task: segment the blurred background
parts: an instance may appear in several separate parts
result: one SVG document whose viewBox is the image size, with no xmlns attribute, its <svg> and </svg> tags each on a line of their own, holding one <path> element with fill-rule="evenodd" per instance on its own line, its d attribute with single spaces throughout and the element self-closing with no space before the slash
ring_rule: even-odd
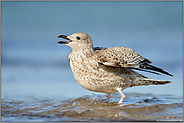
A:
<svg viewBox="0 0 184 123">
<path fill-rule="evenodd" d="M 47 2 L 41 1 L 37 2 L 29 1 L 20 1 L 16 2 L 8 1 L 2 1 L 1 4 L 1 98 L 43 97 L 41 98 L 51 97 L 70 98 L 93 94 L 104 94 L 89 91 L 81 87 L 75 80 L 69 65 L 68 54 L 72 51 L 68 46 L 57 44 L 57 36 L 61 34 L 68 35 L 77 32 L 84 32 L 89 34 L 92 38 L 95 46 L 109 47 L 118 46 L 128 47 L 136 51 L 141 55 L 152 61 L 154 65 L 164 69 L 175 76 L 171 77 L 163 75 L 159 76 L 143 72 L 139 72 L 144 75 L 153 79 L 168 80 L 172 81 L 172 83 L 167 85 L 153 86 L 142 86 L 129 88 L 124 90 L 125 93 L 145 93 L 169 95 L 183 96 L 183 81 L 182 52 L 183 30 L 182 26 L 183 10 L 182 2 L 164 2 L 139 2 L 128 2 L 124 1 L 118 2 L 71 2 L 57 1 Z"/>
</svg>

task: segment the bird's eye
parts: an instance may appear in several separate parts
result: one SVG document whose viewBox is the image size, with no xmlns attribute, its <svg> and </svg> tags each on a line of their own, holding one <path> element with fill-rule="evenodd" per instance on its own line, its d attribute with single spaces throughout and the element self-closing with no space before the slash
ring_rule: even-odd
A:
<svg viewBox="0 0 184 123">
<path fill-rule="evenodd" d="M 77 40 L 80 40 L 80 37 L 77 36 L 77 38 L 76 36 Z"/>
</svg>

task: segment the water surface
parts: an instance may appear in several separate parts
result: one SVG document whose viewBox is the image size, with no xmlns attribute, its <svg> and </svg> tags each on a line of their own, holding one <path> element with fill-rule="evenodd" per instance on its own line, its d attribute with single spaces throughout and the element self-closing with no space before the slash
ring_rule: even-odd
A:
<svg viewBox="0 0 184 123">
<path fill-rule="evenodd" d="M 33 122 L 37 122 L 44 121 L 42 122 L 53 121 L 111 121 L 183 121 L 183 111 L 182 113 L 183 105 L 181 97 L 177 97 L 170 95 L 159 95 L 145 94 L 133 93 L 131 94 L 125 94 L 126 98 L 120 107 L 117 103 L 121 95 L 117 94 L 113 94 L 110 103 L 104 103 L 106 97 L 103 95 L 95 95 L 97 94 L 90 95 L 86 95 L 82 97 L 65 99 L 63 100 L 58 97 L 58 98 L 51 99 L 47 98 L 43 99 L 31 97 L 27 99 L 22 100 L 8 99 L 2 99 L 2 105 L 1 109 L 2 113 L 2 121 L 7 122 L 23 122 L 28 121 Z"/>
</svg>

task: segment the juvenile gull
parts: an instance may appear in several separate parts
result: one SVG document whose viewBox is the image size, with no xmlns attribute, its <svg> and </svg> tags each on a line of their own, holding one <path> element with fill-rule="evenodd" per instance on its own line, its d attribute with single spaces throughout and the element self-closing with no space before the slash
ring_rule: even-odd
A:
<svg viewBox="0 0 184 123">
<path fill-rule="evenodd" d="M 159 68 L 150 65 L 151 61 L 143 57 L 136 52 L 129 48 L 123 47 L 115 47 L 105 48 L 99 47 L 93 48 L 93 43 L 91 38 L 87 33 L 78 32 L 80 33 L 75 33 L 69 36 L 61 35 L 57 38 L 62 38 L 70 41 L 68 42 L 64 41 L 60 41 L 57 43 L 68 45 L 73 51 L 67 56 L 70 62 L 70 66 L 73 73 L 74 77 L 79 84 L 86 89 L 91 91 L 98 92 L 106 93 L 107 97 L 106 102 L 108 102 L 110 98 L 110 94 L 118 92 L 122 95 L 118 103 L 118 105 L 122 103 L 125 97 L 122 91 L 123 90 L 129 87 L 145 85 L 157 85 L 171 83 L 170 81 L 164 81 L 151 79 L 144 76 L 132 70 L 135 69 L 140 70 L 157 74 L 162 73 L 167 75 L 172 76 L 172 75 L 165 71 Z"/>
</svg>

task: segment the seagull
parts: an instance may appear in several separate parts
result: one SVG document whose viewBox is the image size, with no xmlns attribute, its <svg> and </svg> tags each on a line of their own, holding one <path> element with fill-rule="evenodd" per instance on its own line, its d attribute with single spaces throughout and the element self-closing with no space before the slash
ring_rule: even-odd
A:
<svg viewBox="0 0 184 123">
<path fill-rule="evenodd" d="M 91 38 L 88 34 L 82 32 L 78 32 L 73 34 L 69 36 L 63 35 L 59 35 L 58 37 L 69 41 L 59 41 L 56 43 L 68 45 L 73 51 L 68 55 L 68 61 L 69 59 L 71 69 L 73 73 L 75 80 L 84 88 L 91 91 L 98 92 L 106 93 L 107 97 L 105 102 L 108 103 L 110 99 L 110 94 L 119 92 L 122 95 L 118 103 L 120 106 L 125 98 L 123 91 L 124 89 L 135 86 L 148 85 L 159 85 L 171 83 L 170 81 L 166 81 L 151 79 L 140 74 L 133 70 L 137 70 L 154 73 L 155 74 L 165 74 L 169 76 L 174 76 L 160 68 L 150 65 L 152 62 L 138 54 L 137 52 L 129 48 L 125 47 L 112 47 L 108 48 L 100 47 L 93 47 L 93 42 Z"/>
</svg>

